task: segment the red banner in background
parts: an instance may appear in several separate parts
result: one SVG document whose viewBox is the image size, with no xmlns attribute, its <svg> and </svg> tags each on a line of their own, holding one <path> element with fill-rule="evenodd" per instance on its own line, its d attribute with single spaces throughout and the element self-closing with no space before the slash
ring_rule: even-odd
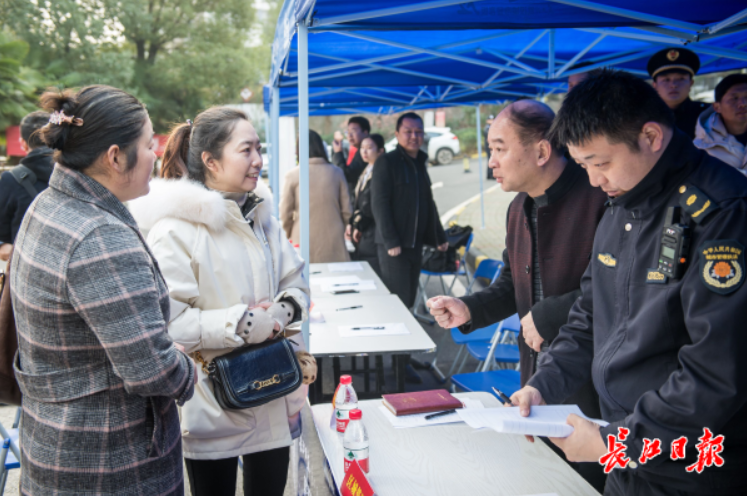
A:
<svg viewBox="0 0 747 496">
<path fill-rule="evenodd" d="M 26 154 L 21 147 L 20 138 L 20 126 L 11 126 L 6 129 L 7 151 L 7 156 L 25 157 Z"/>
<path fill-rule="evenodd" d="M 365 474 L 356 460 L 352 460 L 343 480 L 341 488 L 341 492 L 342 496 L 373 496 L 375 493 Z"/>
<path fill-rule="evenodd" d="M 7 156 L 23 157 L 27 156 L 21 147 L 20 140 L 20 126 L 11 126 L 6 129 L 7 151 Z M 168 135 L 157 135 L 154 136 L 158 144 L 156 154 L 159 158 L 162 157 L 168 139 Z"/>
</svg>

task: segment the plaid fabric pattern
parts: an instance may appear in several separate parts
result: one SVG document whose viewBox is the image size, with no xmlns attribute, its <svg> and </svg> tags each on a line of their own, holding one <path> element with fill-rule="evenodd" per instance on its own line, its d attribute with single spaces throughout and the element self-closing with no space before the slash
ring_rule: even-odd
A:
<svg viewBox="0 0 747 496">
<path fill-rule="evenodd" d="M 183 495 L 181 435 L 176 404 L 188 400 L 193 392 L 194 363 L 174 347 L 166 331 L 169 318 L 168 290 L 157 265 L 127 209 L 106 188 L 87 176 L 57 165 L 50 181 L 50 187 L 33 202 L 20 229 L 12 262 L 12 296 L 18 331 L 19 350 L 14 367 L 24 396 L 20 442 L 22 453 L 21 493 L 32 495 Z"/>
</svg>

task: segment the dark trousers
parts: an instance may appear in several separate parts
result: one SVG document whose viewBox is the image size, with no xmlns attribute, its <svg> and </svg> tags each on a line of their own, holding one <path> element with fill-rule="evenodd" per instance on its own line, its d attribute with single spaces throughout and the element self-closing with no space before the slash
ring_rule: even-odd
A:
<svg viewBox="0 0 747 496">
<path fill-rule="evenodd" d="M 285 447 L 272 450 L 255 453 L 243 456 L 243 490 L 245 496 L 282 496 L 286 485 L 290 456 L 290 447 Z M 191 490 L 192 496 L 235 496 L 236 489 L 238 457 L 215 460 L 202 460 L 184 459 Z"/>
<path fill-rule="evenodd" d="M 381 277 L 384 283 L 390 291 L 398 296 L 406 307 L 410 308 L 414 305 L 417 292 L 422 260 L 422 247 L 408 248 L 403 248 L 400 254 L 395 257 L 389 256 L 386 248 L 381 244 L 377 244 L 379 264 L 381 272 Z"/>
<path fill-rule="evenodd" d="M 381 271 L 379 263 L 377 246 L 375 243 L 367 241 L 364 237 L 356 246 L 356 250 L 353 254 L 352 259 L 359 261 L 364 261 L 368 262 L 376 274 L 381 277 Z"/>
</svg>

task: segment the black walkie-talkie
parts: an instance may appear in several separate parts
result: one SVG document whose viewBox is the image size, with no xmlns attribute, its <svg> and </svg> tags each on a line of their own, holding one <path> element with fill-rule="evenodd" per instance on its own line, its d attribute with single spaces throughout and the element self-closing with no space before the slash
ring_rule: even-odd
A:
<svg viewBox="0 0 747 496">
<path fill-rule="evenodd" d="M 658 271 L 672 279 L 679 279 L 684 273 L 686 269 L 690 238 L 688 225 L 680 223 L 680 214 L 681 208 L 678 206 L 672 206 L 668 208 L 661 238 Z"/>
</svg>

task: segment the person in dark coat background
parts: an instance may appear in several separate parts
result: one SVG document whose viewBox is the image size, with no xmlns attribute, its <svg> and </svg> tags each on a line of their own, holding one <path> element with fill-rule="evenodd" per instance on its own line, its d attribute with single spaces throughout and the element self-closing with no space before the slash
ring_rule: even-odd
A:
<svg viewBox="0 0 747 496">
<path fill-rule="evenodd" d="M 648 61 L 647 69 L 653 80 L 653 86 L 667 105 L 675 113 L 676 126 L 686 134 L 692 141 L 695 137 L 695 131 L 699 115 L 710 107 L 704 102 L 693 101 L 689 97 L 689 92 L 694 82 L 693 78 L 700 68 L 699 56 L 692 51 L 679 47 L 663 49 L 652 56 Z"/>
<path fill-rule="evenodd" d="M 25 213 L 34 198 L 27 190 L 9 171 L 0 175 L 0 260 L 7 261 Z M 35 111 L 22 119 L 20 127 L 21 135 L 21 146 L 28 155 L 21 160 L 20 164 L 31 170 L 36 176 L 36 182 L 32 185 L 37 194 L 46 189 L 54 166 L 52 155 L 53 151 L 43 144 L 41 140 L 35 132 L 49 122 L 50 114 L 43 111 Z"/>
<path fill-rule="evenodd" d="M 368 165 L 361 175 L 355 190 L 355 194 L 353 212 L 346 230 L 346 237 L 355 243 L 356 249 L 353 255 L 353 259 L 368 262 L 377 274 L 381 275 L 378 259 L 378 255 L 375 240 L 376 225 L 373 215 L 371 196 L 371 180 L 376 160 L 385 152 L 385 145 L 383 137 L 379 134 L 371 134 L 363 140 L 359 150 L 363 159 Z"/>
<path fill-rule="evenodd" d="M 424 141 L 424 128 L 422 119 L 417 113 L 409 112 L 398 117 L 395 134 L 399 145 L 394 150 L 379 157 L 375 163 L 371 189 L 371 197 L 376 228 L 375 238 L 382 280 L 390 291 L 398 296 L 407 308 L 412 308 L 415 302 L 422 263 L 423 245 L 436 246 L 439 251 L 448 250 L 448 242 L 432 195 L 431 182 L 426 166 L 428 157 L 421 149 Z M 407 380 L 422 384 L 422 379 L 409 364 L 406 369 Z"/>
<path fill-rule="evenodd" d="M 500 321 L 518 312 L 521 319 L 523 339 L 519 339 L 521 384 L 525 384 L 535 372 L 537 361 L 567 321 L 570 309 L 581 294 L 581 278 L 588 264 L 597 225 L 605 210 L 606 195 L 600 189 L 592 187 L 580 166 L 564 157 L 565 149 L 547 136 L 554 119 L 554 112 L 544 104 L 531 100 L 523 100 L 514 103 L 502 111 L 491 126 L 489 137 L 491 152 L 489 165 L 503 190 L 519 192 L 508 208 L 506 246 L 503 257 L 504 266 L 498 280 L 483 291 L 460 298 L 437 296 L 428 301 L 431 313 L 443 328 L 457 327 L 465 334 Z M 589 380 L 568 399 L 568 404 L 577 404 L 588 417 L 599 418 L 599 398 Z M 570 464 L 599 491 L 603 491 L 605 479 L 602 467 L 585 464 Z"/>
<path fill-rule="evenodd" d="M 369 135 L 371 127 L 369 121 L 365 117 L 359 116 L 353 116 L 348 120 L 347 133 L 348 142 L 351 148 L 346 158 L 342 146 L 342 140 L 336 138 L 333 142 L 333 153 L 331 162 L 342 169 L 349 187 L 349 191 L 352 198 L 359 178 L 361 174 L 368 164 L 362 159 L 360 151 L 361 142 Z"/>
<path fill-rule="evenodd" d="M 449 247 L 432 194 L 430 178 L 426 169 L 427 155 L 420 150 L 424 137 L 423 122 L 419 115 L 409 112 L 399 117 L 396 127 L 397 145 L 396 149 L 379 157 L 375 164 L 372 180 L 372 197 L 378 255 L 382 278 L 388 289 L 399 296 L 406 307 L 411 308 L 415 301 L 421 267 L 423 244 L 429 244 L 444 252 Z"/>
</svg>

